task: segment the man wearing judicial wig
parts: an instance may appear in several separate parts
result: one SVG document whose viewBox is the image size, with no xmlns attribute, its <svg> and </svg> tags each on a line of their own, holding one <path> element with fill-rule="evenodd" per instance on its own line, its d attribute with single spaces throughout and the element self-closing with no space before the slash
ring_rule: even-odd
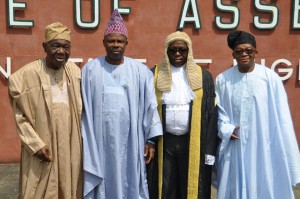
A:
<svg viewBox="0 0 300 199">
<path fill-rule="evenodd" d="M 194 62 L 192 44 L 190 37 L 186 33 L 177 31 L 168 35 L 165 41 L 163 59 L 161 64 L 156 65 L 155 70 L 155 86 L 158 103 L 158 108 L 163 126 L 164 133 L 163 137 L 158 139 L 158 183 L 149 181 L 149 186 L 154 193 L 149 192 L 153 199 L 210 199 L 211 195 L 211 182 L 212 166 L 215 160 L 215 155 L 217 147 L 217 132 L 214 84 L 211 74 L 206 70 L 202 68 Z M 155 184 L 158 185 L 158 196 L 155 196 Z"/>
<path fill-rule="evenodd" d="M 286 93 L 282 82 L 279 76 L 272 70 L 266 67 L 255 63 L 255 58 L 257 54 L 256 43 L 254 36 L 247 32 L 241 31 L 231 31 L 227 37 L 228 45 L 232 50 L 232 55 L 238 63 L 216 77 L 216 89 L 218 112 L 218 134 L 222 141 L 219 148 L 217 161 L 218 199 L 284 199 L 293 199 L 294 197 L 292 186 L 300 182 L 300 156 L 293 126 Z"/>
<path fill-rule="evenodd" d="M 106 56 L 101 56 L 89 62 L 83 67 L 82 74 L 82 93 L 84 105 L 82 121 L 82 129 L 84 152 L 84 198 L 97 199 L 149 199 L 146 175 L 146 163 L 150 162 L 154 155 L 154 145 L 147 140 L 162 134 L 162 129 L 157 109 L 157 105 L 153 83 L 153 75 L 147 66 L 131 58 L 124 56 L 125 49 L 128 43 L 127 39 L 128 35 L 126 27 L 122 18 L 117 9 L 113 13 L 105 29 L 103 42 L 106 52 Z"/>
<path fill-rule="evenodd" d="M 26 199 L 51 199 L 55 198 L 64 199 L 76 199 L 82 198 L 83 183 L 82 174 L 82 143 L 80 126 L 82 105 L 80 89 L 81 71 L 74 63 L 67 61 L 70 55 L 71 45 L 71 31 L 61 23 L 57 22 L 47 26 L 45 30 L 45 39 L 42 45 L 47 57 L 38 59 L 24 66 L 9 77 L 9 95 L 13 109 L 18 133 L 21 139 L 21 153 L 20 175 L 19 198 Z"/>
</svg>

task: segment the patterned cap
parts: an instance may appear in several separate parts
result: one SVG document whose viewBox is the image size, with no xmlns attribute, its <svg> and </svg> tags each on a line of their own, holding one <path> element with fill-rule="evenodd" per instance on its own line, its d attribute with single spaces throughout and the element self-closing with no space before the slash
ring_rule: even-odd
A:
<svg viewBox="0 0 300 199">
<path fill-rule="evenodd" d="M 49 25 L 45 28 L 45 38 L 44 42 L 47 43 L 49 41 L 56 39 L 61 39 L 69 41 L 71 41 L 71 30 L 67 27 L 63 25 L 63 24 L 59 22 L 56 22 Z"/>
<path fill-rule="evenodd" d="M 111 17 L 106 27 L 104 34 L 104 36 L 109 35 L 107 34 L 117 33 L 121 34 L 127 37 L 128 37 L 128 34 L 127 29 L 123 20 L 119 12 L 118 13 L 118 9 L 115 9 L 113 12 Z"/>
</svg>

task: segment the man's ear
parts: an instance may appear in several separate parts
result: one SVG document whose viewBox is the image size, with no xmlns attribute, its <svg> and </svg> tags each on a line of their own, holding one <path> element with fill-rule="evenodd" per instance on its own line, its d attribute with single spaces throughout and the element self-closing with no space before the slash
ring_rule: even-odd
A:
<svg viewBox="0 0 300 199">
<path fill-rule="evenodd" d="M 45 53 L 46 51 L 46 45 L 47 45 L 44 41 L 42 44 L 44 51 Z"/>
</svg>

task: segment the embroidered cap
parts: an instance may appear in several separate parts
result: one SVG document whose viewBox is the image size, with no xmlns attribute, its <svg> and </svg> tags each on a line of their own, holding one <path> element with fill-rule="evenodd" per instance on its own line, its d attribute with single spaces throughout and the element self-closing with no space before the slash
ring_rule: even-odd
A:
<svg viewBox="0 0 300 199">
<path fill-rule="evenodd" d="M 121 34 L 127 37 L 128 37 L 128 34 L 127 29 L 123 20 L 119 12 L 118 13 L 118 9 L 115 9 L 113 12 L 111 17 L 106 27 L 104 34 L 104 36 L 109 35 L 107 34 L 117 33 Z"/>
</svg>

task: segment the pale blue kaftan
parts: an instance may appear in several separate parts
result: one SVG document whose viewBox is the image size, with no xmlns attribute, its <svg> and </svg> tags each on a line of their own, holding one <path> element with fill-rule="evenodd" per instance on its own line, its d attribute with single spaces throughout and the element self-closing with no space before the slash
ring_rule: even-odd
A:
<svg viewBox="0 0 300 199">
<path fill-rule="evenodd" d="M 116 67 L 106 62 L 104 57 L 100 57 L 87 63 L 82 70 L 82 94 L 84 105 L 82 120 L 82 130 L 84 153 L 83 157 L 84 161 L 84 198 L 99 199 L 148 199 L 149 197 L 147 184 L 144 151 L 145 144 L 147 139 L 157 136 L 162 135 L 162 128 L 157 110 L 157 103 L 153 83 L 153 76 L 148 67 L 128 57 L 124 57 L 124 63 Z"/>
<path fill-rule="evenodd" d="M 218 152 L 217 167 L 218 193 L 218 199 L 294 199 L 292 185 L 300 182 L 300 158 L 299 151 L 292 122 L 285 90 L 281 81 L 278 75 L 267 67 L 256 64 L 254 70 L 249 73 L 240 73 L 236 65 L 219 75 L 216 79 L 216 86 L 217 104 L 219 113 L 218 126 L 219 131 L 218 134 L 222 141 Z M 241 128 L 236 132 L 240 139 L 236 140 L 229 139 L 236 125 Z"/>
</svg>

